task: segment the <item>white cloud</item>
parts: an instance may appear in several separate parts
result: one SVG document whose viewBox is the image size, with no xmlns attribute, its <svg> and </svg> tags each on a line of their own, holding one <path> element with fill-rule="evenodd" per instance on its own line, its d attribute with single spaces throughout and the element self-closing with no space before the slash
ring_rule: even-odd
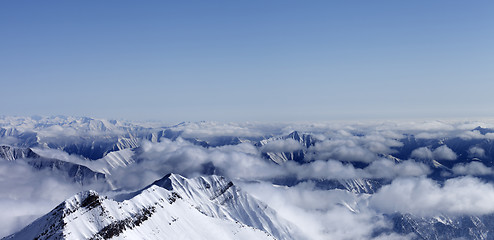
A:
<svg viewBox="0 0 494 240">
<path fill-rule="evenodd" d="M 475 161 L 470 163 L 462 164 L 456 164 L 452 169 L 453 172 L 458 175 L 471 175 L 475 176 L 490 175 L 494 173 L 492 169 L 486 166 L 483 163 Z"/>
<path fill-rule="evenodd" d="M 266 124 L 236 123 L 205 122 L 192 122 L 172 127 L 171 129 L 178 131 L 182 131 L 182 137 L 187 138 L 203 138 L 225 136 L 249 137 L 262 136 L 267 133 L 272 132 L 277 132 L 281 131 L 281 126 L 277 125 Z"/>
<path fill-rule="evenodd" d="M 347 191 L 339 190 L 318 190 L 314 188 L 314 184 L 308 183 L 303 183 L 290 188 L 274 186 L 268 183 L 261 183 L 253 184 L 242 183 L 241 187 L 255 197 L 266 203 L 271 207 L 277 211 L 280 216 L 291 222 L 301 230 L 301 234 L 308 239 L 333 239 L 337 240 L 350 239 L 373 239 L 372 235 L 375 229 L 391 228 L 392 223 L 386 221 L 383 216 L 366 207 L 362 207 L 362 202 L 365 202 L 365 196 L 353 194 Z M 377 236 L 377 239 L 406 239 L 411 236 L 403 236 L 396 234 Z"/>
<path fill-rule="evenodd" d="M 465 140 L 478 139 L 494 139 L 494 133 L 487 133 L 484 135 L 479 132 L 481 131 L 475 130 L 473 131 L 465 131 L 460 134 L 459 133 L 459 137 Z"/>
<path fill-rule="evenodd" d="M 377 178 L 392 179 L 399 177 L 422 176 L 430 173 L 430 168 L 424 164 L 408 160 L 403 162 L 397 163 L 387 159 L 380 159 L 373 162 L 367 167 L 363 169 L 357 168 L 350 164 L 343 164 L 342 162 L 333 160 L 325 161 L 319 160 L 301 165 L 293 162 L 287 162 L 284 166 L 290 175 L 295 175 L 299 180 L 308 179 L 347 179 L 366 178 L 375 179 Z"/>
<path fill-rule="evenodd" d="M 0 145 L 5 145 L 14 146 L 20 141 L 17 138 L 8 136 L 4 136 L 6 137 L 0 137 Z"/>
<path fill-rule="evenodd" d="M 141 188 L 170 172 L 192 177 L 214 165 L 217 173 L 236 181 L 261 181 L 259 184 L 244 184 L 247 190 L 277 210 L 284 217 L 295 223 L 311 239 L 370 239 L 373 229 L 392 226 L 380 213 L 407 212 L 427 216 L 438 214 L 482 214 L 494 212 L 494 207 L 491 203 L 494 198 L 493 186 L 472 177 L 463 177 L 446 181 L 443 187 L 425 176 L 432 170 L 424 164 L 410 160 L 396 162 L 381 158 L 379 154 L 392 154 L 394 148 L 401 147 L 404 133 L 413 134 L 418 138 L 456 137 L 471 138 L 491 138 L 494 134 L 483 135 L 471 129 L 481 124 L 474 122 L 458 123 L 436 121 L 413 123 L 307 123 L 285 124 L 231 123 L 191 123 L 171 128 L 183 132 L 183 137 L 205 138 L 223 136 L 255 137 L 289 133 L 294 130 L 307 131 L 321 141 L 309 149 L 308 159 L 313 161 L 302 165 L 293 161 L 278 165 L 261 158 L 262 151 L 291 152 L 303 148 L 299 143 L 291 139 L 271 142 L 260 150 L 250 143 L 212 148 L 204 148 L 190 143 L 179 138 L 175 141 L 164 139 L 159 143 L 144 142 L 136 157 L 136 163 L 124 168 L 115 169 L 111 177 L 117 187 L 132 190 Z M 46 171 L 32 171 L 30 167 L 21 163 L 10 165 L 0 162 L 0 211 L 7 220 L 0 224 L 0 235 L 5 235 L 21 227 L 36 217 L 47 212 L 67 197 L 83 189 L 78 185 L 57 180 Z M 295 176 L 298 180 L 323 179 L 380 178 L 395 180 L 389 185 L 384 187 L 374 195 L 358 195 L 341 190 L 317 190 L 312 183 L 305 182 L 293 187 L 279 187 L 263 181 L 282 176 Z M 415 149 L 411 156 L 416 159 L 454 160 L 458 157 L 451 149 L 444 145 L 432 150 L 427 147 Z M 453 173 L 460 175 L 481 175 L 492 174 L 493 170 L 478 162 L 453 166 Z M 67 139 L 78 138 L 80 132 L 68 127 L 51 126 L 41 131 L 41 136 Z M 67 154 L 58 150 L 43 150 L 38 153 L 89 166 L 97 166 L 97 161 L 89 162 L 76 156 Z M 13 120 L 19 129 L 28 130 L 36 126 L 36 120 Z M 485 149 L 473 147 L 468 150 L 471 157 L 485 156 Z M 411 237 L 394 234 L 385 234 L 375 239 L 403 239 Z M 360 169 L 342 161 L 369 163 L 367 167 Z"/>
<path fill-rule="evenodd" d="M 69 128 L 65 128 L 59 125 L 53 125 L 48 127 L 40 129 L 38 132 L 39 137 L 44 138 L 59 138 L 63 136 L 75 136 L 78 134 L 76 130 L 77 129 Z"/>
<path fill-rule="evenodd" d="M 5 236 L 19 230 L 37 218 L 47 213 L 67 198 L 85 189 L 94 189 L 99 191 L 103 190 L 102 186 L 95 185 L 89 186 L 83 186 L 70 182 L 65 181 L 54 176 L 51 171 L 47 170 L 38 171 L 33 169 L 31 166 L 22 161 L 7 162 L 0 159 L 0 211 L 2 214 L 2 221 L 0 221 L 0 236 Z"/>
<path fill-rule="evenodd" d="M 326 141 L 320 142 L 315 145 L 308 150 L 312 150 L 312 155 L 308 155 L 308 158 L 316 160 L 328 160 L 332 159 L 342 161 L 370 162 L 376 159 L 376 154 L 358 145 L 355 141 L 349 140 L 330 140 Z"/>
<path fill-rule="evenodd" d="M 483 139 L 486 137 L 477 130 L 474 131 L 466 131 L 460 134 L 459 137 L 465 140 L 478 139 Z"/>
<path fill-rule="evenodd" d="M 392 134 L 388 132 L 389 133 L 382 133 L 384 134 L 378 133 L 374 133 L 358 138 L 358 139 L 363 146 L 371 151 L 371 152 L 385 154 L 389 154 L 395 152 L 395 150 L 392 150 L 391 147 L 400 147 L 404 144 L 397 140 L 403 137 L 402 135 L 400 136 L 395 136 Z"/>
<path fill-rule="evenodd" d="M 420 147 L 422 148 L 418 148 L 412 151 L 411 156 L 412 158 L 419 159 L 433 159 L 433 154 L 431 150 L 427 147 Z"/>
<path fill-rule="evenodd" d="M 422 178 L 402 178 L 394 180 L 390 185 L 384 186 L 375 194 L 370 199 L 370 206 L 385 213 L 392 213 L 396 212 L 407 213 L 411 213 L 420 216 L 433 216 L 439 214 L 449 214 L 453 215 L 468 214 L 479 215 L 493 213 L 494 209 L 492 202 L 494 198 L 494 187 L 492 184 L 483 182 L 476 178 L 470 177 L 464 177 L 447 180 L 442 187 L 433 180 L 421 177 Z"/>
<path fill-rule="evenodd" d="M 434 159 L 439 160 L 455 160 L 457 159 L 457 155 L 450 148 L 445 145 L 443 145 L 433 150 L 435 151 L 431 151 L 428 147 L 424 147 L 418 148 L 412 151 L 411 156 L 412 158 L 417 159 L 425 159 L 430 160 Z"/>
<path fill-rule="evenodd" d="M 431 170 L 429 167 L 422 163 L 418 163 L 412 160 L 409 160 L 398 163 L 387 159 L 381 159 L 371 163 L 365 170 L 371 178 L 380 178 L 393 179 L 397 177 L 404 177 L 421 176 L 429 174 Z"/>
<path fill-rule="evenodd" d="M 416 134 L 415 133 L 415 138 L 420 139 L 431 139 L 444 138 L 446 137 L 451 133 L 447 132 L 421 132 Z"/>
<path fill-rule="evenodd" d="M 406 235 L 402 235 L 394 233 L 386 233 L 373 238 L 373 240 L 407 240 L 418 239 L 418 237 L 415 233 L 411 233 Z M 462 240 L 460 239 L 454 239 L 457 240 Z"/>
<path fill-rule="evenodd" d="M 262 146 L 261 149 L 262 152 L 293 152 L 299 150 L 300 150 L 304 147 L 298 142 L 293 139 L 279 139 L 281 140 L 277 140 L 271 141 Z"/>
<path fill-rule="evenodd" d="M 34 152 L 42 157 L 56 159 L 76 164 L 85 166 L 91 169 L 92 170 L 96 171 L 103 168 L 108 166 L 101 164 L 101 162 L 99 161 L 91 161 L 83 158 L 78 155 L 74 154 L 68 154 L 68 153 L 58 149 L 41 148 L 37 147 L 35 148 L 31 148 L 33 152 Z"/>
<path fill-rule="evenodd" d="M 457 157 L 456 153 L 451 150 L 450 148 L 445 145 L 442 145 L 434 150 L 433 153 L 434 158 L 438 160 L 456 160 L 457 158 Z"/>
<path fill-rule="evenodd" d="M 115 169 L 111 176 L 112 179 L 118 187 L 123 187 L 127 189 L 137 189 L 144 186 L 170 172 L 180 174 L 189 177 L 198 175 L 205 170 L 205 168 L 212 164 L 216 167 L 216 174 L 223 175 L 231 179 L 242 178 L 249 179 L 270 178 L 285 174 L 281 166 L 266 160 L 262 158 L 256 147 L 249 143 L 211 148 L 204 148 L 190 143 L 179 138 L 176 142 L 166 139 L 159 143 L 143 142 L 142 151 L 136 163 L 124 168 Z M 125 177 L 131 175 L 133 177 Z"/>
<path fill-rule="evenodd" d="M 482 148 L 474 146 L 475 147 L 471 147 L 468 151 L 470 157 L 482 158 L 485 157 L 485 150 Z"/>
<path fill-rule="evenodd" d="M 326 161 L 318 160 L 313 162 L 302 165 L 292 162 L 288 162 L 284 165 L 288 170 L 292 174 L 296 175 L 298 179 L 347 179 L 358 178 L 366 174 L 360 169 L 355 169 L 352 165 L 348 164 L 344 164 L 339 161 L 332 160 Z"/>
</svg>

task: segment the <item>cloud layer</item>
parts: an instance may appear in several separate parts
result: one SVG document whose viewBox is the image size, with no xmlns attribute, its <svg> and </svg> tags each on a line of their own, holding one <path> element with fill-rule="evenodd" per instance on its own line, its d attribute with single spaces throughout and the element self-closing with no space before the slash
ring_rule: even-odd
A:
<svg viewBox="0 0 494 240">
<path fill-rule="evenodd" d="M 0 224 L 0 237 L 19 230 L 40 216 L 48 212 L 67 198 L 83 190 L 94 189 L 101 191 L 104 190 L 103 186 L 94 185 L 90 186 L 82 186 L 71 182 L 53 175 L 49 170 L 37 171 L 23 161 L 9 162 L 0 159 L 0 198 L 0 212 L 2 212 L 2 220 Z"/>
<path fill-rule="evenodd" d="M 432 152 L 428 147 L 424 147 L 418 148 L 412 151 L 411 156 L 412 158 L 421 159 L 426 159 L 433 160 L 431 159 L 440 160 L 456 160 L 457 158 L 457 154 L 447 146 L 443 145 L 433 150 Z"/>
<path fill-rule="evenodd" d="M 480 215 L 494 213 L 491 201 L 494 197 L 494 188 L 491 183 L 479 179 L 490 179 L 494 173 L 489 161 L 492 157 L 488 147 L 491 136 L 486 130 L 472 130 L 478 126 L 489 127 L 494 125 L 478 122 L 456 122 L 430 121 L 426 122 L 344 123 L 284 123 L 276 124 L 242 123 L 216 123 L 212 122 L 186 123 L 165 128 L 178 134 L 173 140 L 165 138 L 158 139 L 140 138 L 138 143 L 140 147 L 132 150 L 133 161 L 112 169 L 101 159 L 92 161 L 78 155 L 65 152 L 63 148 L 49 149 L 43 143 L 33 150 L 40 155 L 86 166 L 97 172 L 108 167 L 108 179 L 117 192 L 125 192 L 137 190 L 171 172 L 191 177 L 203 174 L 214 174 L 223 175 L 239 184 L 247 191 L 268 204 L 301 229 L 300 238 L 313 239 L 401 239 L 413 238 L 413 234 L 404 236 L 387 232 L 380 235 L 375 234 L 376 229 L 391 229 L 392 225 L 384 214 L 409 213 L 419 216 L 430 217 L 438 215 L 458 216 L 467 214 Z M 90 188 L 110 195 L 115 193 L 107 191 L 109 186 L 102 183 L 86 186 L 63 180 L 48 170 L 35 170 L 23 160 L 9 162 L 0 160 L 0 210 L 7 221 L 0 222 L 0 237 L 14 232 L 77 192 Z M 70 142 L 79 139 L 115 139 L 123 133 L 128 139 L 130 133 L 138 136 L 139 131 L 150 132 L 164 129 L 155 125 L 140 126 L 108 121 L 93 121 L 89 119 L 59 118 L 40 120 L 31 119 L 3 118 L 0 122 L 2 128 L 14 128 L 19 132 L 27 131 L 34 132 L 44 141 Z M 369 179 L 385 184 L 375 193 L 358 194 L 338 189 L 322 190 L 316 183 L 326 180 L 337 181 Z M 306 154 L 303 163 L 293 161 L 277 164 L 264 157 L 269 152 L 296 152 L 300 150 Z M 242 143 L 215 147 L 195 145 L 193 140 L 208 142 L 223 138 L 238 137 Z M 314 142 L 308 147 L 293 139 L 283 138 L 295 130 L 311 136 Z M 16 135 L 4 135 L 0 140 L 1 144 L 16 145 L 25 140 Z M 454 139 L 467 146 L 459 150 L 457 145 L 448 143 L 447 139 Z M 274 185 L 275 180 L 286 179 L 292 182 L 286 186 Z M 450 168 L 438 168 L 430 160 L 439 160 Z M 408 139 L 415 139 L 418 145 L 406 145 Z M 266 144 L 259 146 L 256 141 L 269 138 Z M 431 175 L 445 177 L 439 181 L 427 177 Z M 404 159 L 397 158 L 401 152 L 406 152 Z"/>
<path fill-rule="evenodd" d="M 447 180 L 442 187 L 432 179 L 422 178 L 402 178 L 394 180 L 391 184 L 383 187 L 375 194 L 370 198 L 370 205 L 382 212 L 389 213 L 393 213 L 397 212 L 404 213 L 411 213 L 420 216 L 434 216 L 440 214 L 448 214 L 455 215 L 468 214 L 479 215 L 493 213 L 494 209 L 492 202 L 494 198 L 494 187 L 491 183 L 486 183 L 476 178 L 470 177 L 461 177 Z"/>
</svg>

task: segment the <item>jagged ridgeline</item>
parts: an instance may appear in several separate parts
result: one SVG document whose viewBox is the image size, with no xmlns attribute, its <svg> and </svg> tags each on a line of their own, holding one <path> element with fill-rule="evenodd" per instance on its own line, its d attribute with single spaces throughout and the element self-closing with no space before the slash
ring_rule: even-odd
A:
<svg viewBox="0 0 494 240">
<path fill-rule="evenodd" d="M 82 192 L 67 200 L 48 213 L 17 233 L 4 239 L 109 239 L 113 238 L 148 239 L 294 239 L 293 231 L 294 227 L 284 220 L 278 217 L 277 213 L 266 205 L 237 188 L 233 183 L 218 176 L 201 177 L 189 179 L 173 174 L 168 175 L 139 191 L 124 195 L 116 196 L 115 200 L 100 196 L 97 192 L 91 191 Z"/>
<path fill-rule="evenodd" d="M 314 235 L 299 221 L 278 213 L 271 207 L 238 188 L 236 183 L 247 184 L 268 184 L 273 190 L 288 191 L 303 188 L 319 193 L 330 193 L 347 197 L 321 205 L 319 209 L 312 209 L 299 202 L 313 200 L 298 194 L 297 206 L 301 212 L 320 217 L 334 208 L 342 207 L 355 215 L 372 214 L 377 219 L 384 219 L 385 224 L 372 226 L 358 237 L 362 239 L 383 238 L 390 236 L 415 239 L 494 239 L 493 211 L 474 199 L 457 199 L 471 202 L 458 209 L 441 208 L 429 214 L 414 209 L 422 206 L 387 208 L 375 203 L 374 198 L 397 184 L 397 179 L 413 179 L 408 182 L 430 181 L 440 194 L 452 182 L 473 179 L 483 186 L 491 186 L 494 181 L 494 130 L 487 124 L 473 122 L 453 124 L 438 122 L 402 127 L 398 124 L 378 125 L 285 124 L 186 122 L 174 125 L 57 116 L 41 118 L 0 117 L 0 166 L 7 169 L 17 166 L 57 179 L 72 187 L 71 192 L 57 203 L 74 194 L 50 212 L 30 224 L 5 233 L 7 239 L 162 239 L 166 236 L 171 239 L 223 239 L 275 239 L 316 239 L 326 235 L 329 239 L 345 239 L 323 227 Z M 12 197 L 10 192 L 0 196 L 13 202 L 23 199 L 18 195 Z M 26 218 L 25 214 L 5 221 L 16 222 Z M 326 199 L 316 199 L 316 203 L 324 203 Z M 415 184 L 407 190 L 421 187 Z M 310 221 L 315 224 L 320 218 L 315 218 Z"/>
</svg>

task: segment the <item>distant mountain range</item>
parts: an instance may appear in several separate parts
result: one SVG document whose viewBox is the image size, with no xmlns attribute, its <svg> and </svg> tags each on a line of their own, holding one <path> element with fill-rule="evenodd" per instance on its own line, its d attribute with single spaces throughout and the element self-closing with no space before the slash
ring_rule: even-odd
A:
<svg viewBox="0 0 494 240">
<path fill-rule="evenodd" d="M 358 204 L 366 208 L 366 201 L 401 175 L 390 177 L 389 169 L 376 167 L 376 162 L 380 161 L 387 166 L 403 166 L 407 164 L 424 167 L 424 171 L 416 176 L 432 179 L 440 186 L 450 179 L 465 176 L 472 176 L 486 183 L 494 183 L 494 129 L 479 127 L 424 137 L 416 129 L 378 135 L 371 131 L 291 131 L 248 129 L 222 132 L 204 122 L 163 126 L 87 118 L 59 117 L 25 118 L 3 117 L 0 122 L 0 160 L 13 164 L 25 163 L 35 171 L 49 171 L 51 175 L 80 186 L 105 185 L 109 192 L 83 191 L 68 199 L 18 232 L 3 239 L 255 239 L 309 239 L 289 219 L 285 219 L 273 209 L 238 188 L 233 182 L 237 181 L 268 182 L 278 187 L 290 188 L 305 183 L 312 183 L 318 191 L 346 191 L 364 200 L 341 204 L 348 206 Z M 237 146 L 249 146 L 244 154 L 259 159 L 263 163 L 286 173 L 255 179 L 228 179 L 217 175 L 227 171 L 228 162 L 222 165 L 215 161 L 201 160 L 202 168 L 191 177 L 171 173 L 143 188 L 127 191 L 117 184 L 126 168 L 149 161 L 147 144 L 165 144 L 185 141 L 187 148 L 211 150 Z M 414 239 L 494 239 L 493 214 L 441 214 L 433 216 L 422 216 L 404 212 L 381 214 L 392 226 L 373 230 L 372 237 L 396 234 Z M 314 174 L 301 175 L 291 169 L 311 168 L 316 174 L 315 166 L 322 166 L 330 161 L 338 162 L 340 167 L 351 170 L 350 177 L 337 177 Z M 239 126 L 226 126 L 235 129 Z"/>
</svg>

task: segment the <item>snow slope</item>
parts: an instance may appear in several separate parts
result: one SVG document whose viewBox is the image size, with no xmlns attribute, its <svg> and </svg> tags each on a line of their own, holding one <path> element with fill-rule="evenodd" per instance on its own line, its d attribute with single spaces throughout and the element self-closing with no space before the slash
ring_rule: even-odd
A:
<svg viewBox="0 0 494 240">
<path fill-rule="evenodd" d="M 300 163 L 304 163 L 308 148 L 314 145 L 317 140 L 312 135 L 308 134 L 302 134 L 296 131 L 294 131 L 289 134 L 285 136 L 280 136 L 274 137 L 267 139 L 262 140 L 257 143 L 256 142 L 256 146 L 262 149 L 262 147 L 268 144 L 276 141 L 285 140 L 293 140 L 296 142 L 300 143 L 301 149 L 291 152 L 276 152 L 268 151 L 263 153 L 264 157 L 278 164 L 281 164 L 288 161 L 295 161 Z"/>
<path fill-rule="evenodd" d="M 14 161 L 18 159 L 29 158 L 40 158 L 40 156 L 32 151 L 30 148 L 18 148 L 4 145 L 0 145 L 0 158 L 2 158 L 9 161 Z"/>
<path fill-rule="evenodd" d="M 291 228 L 285 221 L 277 216 L 276 212 L 252 197 L 241 191 L 232 183 L 219 176 L 200 177 L 192 179 L 187 179 L 178 175 L 170 174 L 137 192 L 118 196 L 115 200 L 100 196 L 95 191 L 88 191 L 80 193 L 62 203 L 49 213 L 35 221 L 17 233 L 4 239 L 156 239 L 294 239 Z"/>
</svg>

